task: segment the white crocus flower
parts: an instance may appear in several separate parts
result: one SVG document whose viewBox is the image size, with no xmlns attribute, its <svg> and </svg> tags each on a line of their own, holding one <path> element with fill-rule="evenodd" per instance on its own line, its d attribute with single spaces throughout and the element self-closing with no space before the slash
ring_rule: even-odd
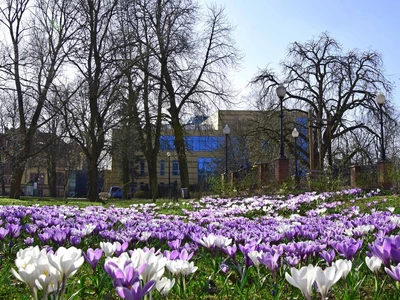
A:
<svg viewBox="0 0 400 300">
<path fill-rule="evenodd" d="M 84 262 L 84 258 L 81 250 L 74 247 L 67 248 L 63 247 L 60 247 L 55 254 L 49 254 L 48 257 L 50 264 L 60 272 L 63 278 L 68 278 L 72 276 L 76 273 L 78 269 Z"/>
<path fill-rule="evenodd" d="M 392 213 L 395 211 L 395 207 L 387 207 L 387 210 Z"/>
<path fill-rule="evenodd" d="M 58 285 L 62 280 L 60 272 L 50 264 L 47 254 L 41 252 L 37 260 L 37 265 L 38 277 L 35 283 L 38 288 L 44 290 L 44 296 L 54 291 L 58 289 Z"/>
<path fill-rule="evenodd" d="M 291 269 L 291 276 L 287 273 L 285 273 L 285 277 L 288 282 L 292 285 L 300 289 L 303 295 L 307 300 L 311 300 L 311 294 L 312 286 L 315 280 L 316 269 L 313 265 L 309 264 L 307 267 L 303 267 L 299 270 L 293 267 Z"/>
<path fill-rule="evenodd" d="M 342 271 L 337 269 L 334 265 L 323 270 L 319 267 L 316 267 L 315 272 L 315 280 L 317 284 L 319 292 L 321 293 L 322 299 L 323 300 L 325 300 L 330 289 L 341 277 L 342 275 Z"/>
<path fill-rule="evenodd" d="M 232 239 L 227 238 L 223 236 L 215 236 L 214 243 L 215 246 L 222 249 L 228 246 L 232 243 Z"/>
<path fill-rule="evenodd" d="M 212 234 L 211 234 L 207 236 L 204 236 L 199 240 L 197 242 L 204 247 L 208 249 L 214 247 L 215 245 L 215 236 Z"/>
<path fill-rule="evenodd" d="M 368 268 L 375 274 L 377 274 L 377 273 L 380 268 L 382 264 L 382 260 L 379 258 L 375 256 L 371 256 L 371 257 L 366 256 L 365 261 Z"/>
<path fill-rule="evenodd" d="M 260 262 L 258 259 L 258 257 L 260 254 L 259 252 L 255 250 L 255 251 L 248 252 L 247 254 L 250 259 L 251 259 L 254 264 L 256 268 L 259 268 Z"/>
<path fill-rule="evenodd" d="M 18 272 L 13 269 L 13 267 L 11 270 L 12 274 L 19 280 L 26 283 L 29 286 L 32 293 L 32 295 L 36 300 L 37 287 L 36 289 L 35 282 L 38 277 L 38 274 L 37 267 L 35 263 L 29 263 L 24 266 L 22 266 L 18 268 Z"/>
<path fill-rule="evenodd" d="M 171 289 L 174 285 L 175 283 L 175 279 L 173 279 L 171 280 L 166 277 L 162 277 L 156 284 L 156 288 L 160 293 L 163 297 L 167 297 L 168 294 Z"/>
<path fill-rule="evenodd" d="M 104 254 L 108 257 L 112 257 L 116 249 L 117 245 L 113 243 L 107 242 L 100 242 L 100 247 Z"/>
<path fill-rule="evenodd" d="M 337 270 L 341 270 L 342 272 L 342 278 L 345 279 L 350 271 L 351 271 L 352 267 L 352 263 L 350 260 L 342 259 L 338 259 L 340 260 L 336 260 L 333 264 L 333 266 L 335 266 Z"/>
<path fill-rule="evenodd" d="M 145 284 L 146 283 L 151 280 L 159 281 L 162 276 L 163 276 L 167 259 L 161 255 L 155 255 L 153 251 L 148 251 L 144 257 L 144 263 L 146 264 L 146 268 L 144 270 L 140 275 Z"/>
<path fill-rule="evenodd" d="M 198 268 L 199 267 L 194 266 L 194 263 L 192 262 L 189 263 L 188 261 L 177 259 L 179 260 L 167 261 L 167 262 L 166 266 L 170 272 L 174 274 L 174 275 L 181 274 L 186 277 L 187 276 L 195 272 Z"/>
</svg>

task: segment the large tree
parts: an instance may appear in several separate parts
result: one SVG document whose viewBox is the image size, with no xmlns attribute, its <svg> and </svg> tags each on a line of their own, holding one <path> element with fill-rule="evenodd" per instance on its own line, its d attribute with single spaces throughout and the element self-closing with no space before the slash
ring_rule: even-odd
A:
<svg viewBox="0 0 400 300">
<path fill-rule="evenodd" d="M 111 136 L 111 131 L 118 122 L 119 83 L 121 76 L 120 70 L 115 65 L 116 54 L 118 46 L 113 43 L 113 36 L 118 34 L 115 30 L 117 0 L 77 0 L 75 9 L 80 12 L 80 16 L 76 19 L 79 30 L 76 35 L 76 51 L 69 58 L 75 69 L 77 87 L 71 92 L 65 91 L 63 110 L 64 120 L 70 137 L 81 146 L 82 151 L 86 158 L 88 167 L 88 200 L 95 201 L 98 197 L 98 171 L 99 165 L 105 153 L 105 147 Z"/>
<path fill-rule="evenodd" d="M 251 82 L 260 88 L 261 101 L 276 101 L 275 89 L 280 83 L 284 83 L 287 93 L 284 102 L 285 106 L 290 109 L 295 109 L 306 112 L 311 109 L 316 129 L 316 142 L 318 148 L 314 166 L 322 169 L 329 149 L 336 140 L 347 138 L 351 135 L 356 134 L 361 130 L 375 136 L 380 135 L 375 123 L 369 122 L 361 117 L 368 115 L 371 121 L 378 113 L 378 107 L 374 100 L 378 91 L 383 91 L 388 97 L 392 89 L 392 83 L 385 77 L 382 59 L 379 53 L 370 50 L 364 51 L 358 50 L 344 51 L 337 41 L 328 34 L 324 33 L 315 39 L 303 43 L 295 42 L 289 46 L 288 54 L 285 60 L 281 63 L 282 69 L 281 76 L 277 76 L 275 72 L 269 68 L 262 69 Z M 322 126 L 325 121 L 330 119 L 331 129 L 331 137 L 327 126 Z M 390 106 L 390 102 L 384 105 Z M 329 163 L 333 160 L 329 159 Z"/>
<path fill-rule="evenodd" d="M 43 119 L 41 113 L 47 101 L 48 93 L 56 83 L 56 78 L 65 62 L 66 56 L 71 49 L 71 36 L 75 33 L 71 22 L 74 18 L 74 12 L 69 1 L 63 0 L 46 1 L 42 0 L 13 0 L 2 2 L 0 8 L 0 22 L 7 35 L 1 46 L 3 60 L 0 64 L 0 75 L 1 87 L 9 102 L 16 98 L 17 117 L 18 123 L 12 134 L 18 146 L 14 150 L 11 160 L 12 166 L 12 176 L 10 196 L 14 198 L 19 198 L 21 181 L 28 158 L 34 155 L 32 147 L 34 142 L 34 137 L 38 129 L 50 119 Z"/>
<path fill-rule="evenodd" d="M 185 146 L 183 113 L 191 108 L 202 109 L 211 105 L 216 105 L 222 102 L 229 103 L 231 94 L 228 78 L 229 71 L 236 67 L 240 57 L 239 53 L 232 38 L 232 27 L 227 20 L 223 9 L 215 6 L 207 7 L 204 14 L 200 7 L 193 0 L 157 0 L 151 16 L 151 20 L 157 41 L 152 54 L 157 60 L 160 72 L 149 74 L 162 85 L 168 98 L 166 107 L 169 115 L 169 122 L 174 133 L 174 145 L 177 153 L 180 171 L 181 187 L 189 187 L 189 177 Z"/>
</svg>

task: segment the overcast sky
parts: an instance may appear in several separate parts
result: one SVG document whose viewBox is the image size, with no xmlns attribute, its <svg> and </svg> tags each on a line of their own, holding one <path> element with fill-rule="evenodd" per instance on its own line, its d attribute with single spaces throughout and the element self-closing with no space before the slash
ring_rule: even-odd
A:
<svg viewBox="0 0 400 300">
<path fill-rule="evenodd" d="M 238 46 L 245 55 L 242 65 L 242 70 L 234 75 L 235 86 L 243 88 L 259 69 L 268 65 L 278 71 L 278 64 L 286 56 L 288 45 L 296 41 L 303 43 L 317 36 L 326 31 L 339 42 L 345 51 L 357 48 L 363 50 L 374 50 L 382 54 L 387 77 L 394 82 L 396 86 L 391 99 L 399 109 L 400 105 L 400 1 L 396 0 L 201 0 L 206 3 L 214 2 L 225 7 L 225 11 L 232 24 L 236 25 L 235 38 Z"/>
</svg>

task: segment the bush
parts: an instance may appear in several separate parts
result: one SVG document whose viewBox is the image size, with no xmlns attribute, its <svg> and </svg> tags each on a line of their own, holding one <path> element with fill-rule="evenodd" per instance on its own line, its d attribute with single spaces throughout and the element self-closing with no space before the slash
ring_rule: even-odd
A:
<svg viewBox="0 0 400 300">
<path fill-rule="evenodd" d="M 139 190 L 134 193 L 134 198 L 137 198 L 142 199 L 147 198 L 147 196 L 146 192 L 142 190 Z"/>
</svg>

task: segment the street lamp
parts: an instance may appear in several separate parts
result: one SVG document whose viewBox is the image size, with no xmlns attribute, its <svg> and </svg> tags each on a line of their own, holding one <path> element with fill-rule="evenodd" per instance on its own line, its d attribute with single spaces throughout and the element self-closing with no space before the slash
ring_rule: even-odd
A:
<svg viewBox="0 0 400 300">
<path fill-rule="evenodd" d="M 382 161 L 386 161 L 386 157 L 384 145 L 383 126 L 383 105 L 385 102 L 385 97 L 380 91 L 376 96 L 376 103 L 379 105 L 380 109 L 380 118 L 381 136 L 380 135 L 381 143 L 381 159 Z"/>
<path fill-rule="evenodd" d="M 294 138 L 295 144 L 294 150 L 295 162 L 295 178 L 297 181 L 298 177 L 298 167 L 297 150 L 297 139 L 299 136 L 299 132 L 295 127 L 292 132 L 292 137 Z"/>
<path fill-rule="evenodd" d="M 171 153 L 169 152 L 167 152 L 168 162 L 168 196 L 170 199 L 170 186 L 171 180 L 170 173 L 171 175 L 170 170 L 170 159 Z"/>
<path fill-rule="evenodd" d="M 225 174 L 228 174 L 228 136 L 230 133 L 230 129 L 227 123 L 223 129 L 223 133 L 224 133 L 226 138 L 225 141 L 225 163 L 226 161 L 225 170 Z"/>
<path fill-rule="evenodd" d="M 283 135 L 283 98 L 284 98 L 286 94 L 286 90 L 284 86 L 281 83 L 276 90 L 277 95 L 280 100 L 280 158 L 285 158 L 284 152 Z"/>
</svg>

